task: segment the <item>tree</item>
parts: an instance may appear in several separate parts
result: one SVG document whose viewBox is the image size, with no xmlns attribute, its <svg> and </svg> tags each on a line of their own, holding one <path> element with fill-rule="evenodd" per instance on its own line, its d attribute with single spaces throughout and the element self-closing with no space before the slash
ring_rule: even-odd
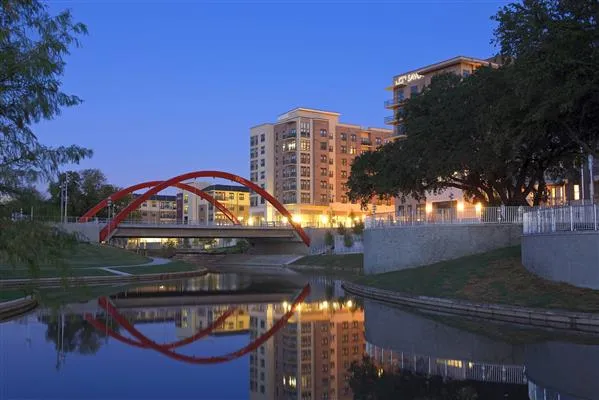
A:
<svg viewBox="0 0 599 400">
<path fill-rule="evenodd" d="M 348 183 L 349 197 L 365 204 L 374 196 L 385 198 L 398 196 L 422 199 L 429 193 L 437 193 L 448 188 L 459 188 L 471 200 L 490 205 L 528 205 L 527 197 L 532 194 L 538 204 L 540 198 L 537 193 L 543 191 L 546 171 L 571 162 L 576 153 L 576 148 L 538 121 L 530 121 L 523 119 L 527 109 L 516 102 L 518 82 L 511 66 L 496 69 L 481 67 L 471 77 L 463 78 L 454 74 L 444 74 L 434 77 L 423 93 L 408 100 L 404 106 L 403 115 L 407 139 L 390 143 L 371 153 L 365 153 L 354 161 Z"/>
<path fill-rule="evenodd" d="M 48 180 L 55 177 L 61 164 L 76 163 L 91 155 L 92 151 L 76 146 L 66 146 L 52 147 L 41 144 L 32 127 L 41 120 L 50 120 L 59 115 L 63 108 L 78 105 L 82 101 L 76 96 L 69 95 L 61 91 L 61 79 L 65 65 L 64 57 L 69 54 L 71 45 L 79 46 L 78 37 L 87 32 L 83 24 L 73 22 L 71 15 L 67 10 L 54 16 L 50 15 L 46 5 L 37 0 L 0 0 L 0 187 L 0 198 L 20 199 L 38 180 Z M 34 269 L 49 258 L 58 261 L 72 242 L 72 237 L 62 234 L 49 226 L 27 222 L 12 221 L 9 210 L 4 207 L 0 211 L 0 262 L 23 263 Z"/>
<path fill-rule="evenodd" d="M 66 182 L 68 194 L 68 215 L 75 216 L 80 216 L 97 204 L 115 192 L 121 189 L 117 186 L 108 183 L 104 174 L 99 169 L 86 169 L 79 171 L 67 171 L 60 174 L 57 181 L 50 182 L 48 189 L 50 196 L 50 202 L 58 209 L 60 206 L 61 191 L 60 186 Z M 117 201 L 113 202 L 113 213 L 116 213 L 132 201 L 132 196 L 129 195 Z M 103 209 L 96 216 L 103 218 L 107 217 L 108 209 Z"/>
<path fill-rule="evenodd" d="M 494 18 L 498 23 L 495 33 L 495 42 L 499 45 L 502 57 L 513 66 L 520 78 L 519 96 L 527 105 L 526 120 L 540 122 L 553 131 L 564 135 L 588 154 L 599 157 L 599 48 L 597 44 L 599 37 L 597 18 L 599 14 L 599 3 L 595 0 L 526 0 L 516 3 L 512 3 L 502 8 Z"/>
<path fill-rule="evenodd" d="M 331 231 L 327 230 L 325 233 L 324 239 L 325 245 L 329 247 L 333 247 L 334 245 L 334 237 Z"/>
<path fill-rule="evenodd" d="M 350 248 L 352 247 L 354 243 L 353 237 L 350 232 L 346 232 L 343 236 L 343 239 L 344 245 L 346 248 Z"/>
<path fill-rule="evenodd" d="M 340 223 L 339 223 L 337 227 L 337 233 L 340 235 L 345 235 L 345 234 L 347 230 L 344 224 Z"/>
<path fill-rule="evenodd" d="M 356 235 L 362 235 L 364 230 L 365 226 L 363 221 L 359 221 L 355 223 L 352 229 L 352 232 Z"/>
</svg>

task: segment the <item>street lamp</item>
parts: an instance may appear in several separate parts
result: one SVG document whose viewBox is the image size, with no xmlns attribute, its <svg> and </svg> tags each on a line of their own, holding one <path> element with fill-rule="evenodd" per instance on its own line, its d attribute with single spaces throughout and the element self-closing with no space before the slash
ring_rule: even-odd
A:
<svg viewBox="0 0 599 400">
<path fill-rule="evenodd" d="M 112 199 L 109 197 L 107 201 L 107 214 L 108 222 L 107 226 L 111 229 L 111 213 L 113 202 L 112 204 Z"/>
</svg>

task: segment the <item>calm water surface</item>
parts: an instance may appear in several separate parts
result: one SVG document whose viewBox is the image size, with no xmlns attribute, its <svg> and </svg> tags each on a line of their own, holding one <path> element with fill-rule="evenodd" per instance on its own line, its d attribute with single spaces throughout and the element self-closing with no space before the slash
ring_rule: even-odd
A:
<svg viewBox="0 0 599 400">
<path fill-rule="evenodd" d="M 109 301 L 117 308 L 111 314 L 97 300 L 51 308 L 41 307 L 31 314 L 0 325 L 0 399 L 350 399 L 354 398 L 449 399 L 599 399 L 599 339 L 564 337 L 558 334 L 422 314 L 347 296 L 342 291 L 340 281 L 332 278 L 307 278 L 291 283 L 280 279 L 229 274 L 210 274 L 204 277 L 172 284 L 146 286 L 111 295 Z M 305 283 L 310 283 L 311 293 L 292 313 L 288 311 Z M 187 340 L 189 344 L 160 352 L 150 347 L 148 340 L 162 345 Z M 127 320 L 142 337 L 136 337 L 126 329 Z M 263 343 L 256 343 L 270 332 L 272 336 Z M 286 323 L 277 322 L 287 314 L 291 317 Z M 246 354 L 238 353 L 249 345 Z M 217 358 L 229 354 L 226 360 Z"/>
</svg>

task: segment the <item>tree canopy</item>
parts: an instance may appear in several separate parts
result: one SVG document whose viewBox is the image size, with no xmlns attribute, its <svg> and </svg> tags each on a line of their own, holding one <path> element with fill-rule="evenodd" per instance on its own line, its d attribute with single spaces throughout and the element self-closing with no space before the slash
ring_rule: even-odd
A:
<svg viewBox="0 0 599 400">
<path fill-rule="evenodd" d="M 354 161 L 348 183 L 349 197 L 364 204 L 374 197 L 409 196 L 419 199 L 448 188 L 459 188 L 471 200 L 491 205 L 517 205 L 538 204 L 546 198 L 546 177 L 563 175 L 580 157 L 581 147 L 591 154 L 597 154 L 598 104 L 597 32 L 596 21 L 597 2 L 586 1 L 528 0 L 506 6 L 494 17 L 499 23 L 495 36 L 503 63 L 499 68 L 481 67 L 469 77 L 447 74 L 436 75 L 422 93 L 405 101 L 401 110 L 407 138 L 390 143 L 371 153 L 364 153 Z M 547 34 L 543 29 L 544 24 L 550 28 Z"/>
<path fill-rule="evenodd" d="M 69 10 L 52 16 L 44 3 L 34 0 L 0 0 L 0 200 L 12 199 L 17 200 L 31 191 L 31 186 L 42 180 L 50 180 L 56 176 L 61 165 L 78 162 L 93 153 L 89 150 L 75 145 L 54 147 L 42 144 L 34 131 L 35 124 L 43 120 L 50 120 L 58 116 L 63 108 L 77 105 L 81 102 L 80 98 L 64 93 L 61 89 L 61 80 L 66 63 L 64 58 L 68 55 L 71 47 L 79 45 L 79 37 L 86 33 L 86 26 L 73 21 Z M 48 262 L 48 258 L 56 258 L 65 243 L 64 236 L 48 225 L 14 222 L 6 207 L 0 207 L 0 261 L 25 262 L 34 269 L 39 262 Z"/>
</svg>

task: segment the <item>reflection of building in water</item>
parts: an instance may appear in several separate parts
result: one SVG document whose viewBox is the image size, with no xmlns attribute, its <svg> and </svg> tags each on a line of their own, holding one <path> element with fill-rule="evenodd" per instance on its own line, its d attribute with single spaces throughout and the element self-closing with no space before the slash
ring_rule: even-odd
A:
<svg viewBox="0 0 599 400">
<path fill-rule="evenodd" d="M 527 380 L 525 374 L 525 369 L 523 365 L 507 365 L 484 363 L 468 360 L 460 360 L 436 358 L 432 356 L 418 355 L 410 353 L 400 352 L 396 352 L 379 347 L 370 343 L 366 343 L 366 352 L 374 361 L 378 365 L 385 370 L 391 370 L 395 368 L 430 375 L 435 375 L 460 380 L 470 380 L 501 383 L 526 384 Z"/>
<path fill-rule="evenodd" d="M 153 323 L 172 321 L 177 321 L 180 314 L 178 309 L 168 308 L 145 308 L 147 309 L 135 310 L 126 310 L 119 312 L 134 324 Z"/>
<path fill-rule="evenodd" d="M 250 399 L 352 399 L 352 394 L 349 388 L 349 377 L 348 370 L 352 361 L 360 360 L 365 351 L 364 326 L 364 311 L 356 308 L 349 302 L 345 305 L 324 302 L 303 303 L 286 326 L 277 333 L 267 342 L 250 355 Z M 250 307 L 250 334 L 252 340 L 264 334 L 283 314 L 288 304 L 281 305 L 259 305 Z"/>
<path fill-rule="evenodd" d="M 176 334 L 178 338 L 186 338 L 209 326 L 231 307 L 227 305 L 217 305 L 213 306 L 205 306 L 181 309 L 176 325 Z M 226 318 L 224 322 L 218 326 L 212 331 L 211 335 L 244 333 L 249 330 L 250 317 L 248 311 L 248 306 L 239 305 L 233 314 Z"/>
</svg>

